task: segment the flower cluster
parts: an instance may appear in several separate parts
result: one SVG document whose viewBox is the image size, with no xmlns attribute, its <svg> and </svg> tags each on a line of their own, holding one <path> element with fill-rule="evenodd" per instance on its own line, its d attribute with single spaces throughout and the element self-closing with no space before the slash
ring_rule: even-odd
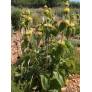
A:
<svg viewBox="0 0 92 92">
<path fill-rule="evenodd" d="M 31 13 L 29 9 L 22 9 L 21 14 L 21 26 L 25 28 L 27 28 L 29 24 L 32 20 Z"/>
<path fill-rule="evenodd" d="M 66 14 L 70 12 L 69 3 L 67 0 L 65 3 L 64 13 Z"/>
<path fill-rule="evenodd" d="M 49 9 L 47 5 L 46 5 L 44 7 L 44 15 L 50 18 L 52 18 L 52 12 L 50 7 Z"/>
</svg>

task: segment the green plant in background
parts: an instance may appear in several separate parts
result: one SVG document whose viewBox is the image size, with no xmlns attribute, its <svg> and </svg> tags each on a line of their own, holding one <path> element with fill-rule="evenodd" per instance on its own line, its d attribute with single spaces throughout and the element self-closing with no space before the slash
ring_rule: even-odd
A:
<svg viewBox="0 0 92 92">
<path fill-rule="evenodd" d="M 30 26 L 30 22 L 32 22 L 31 13 L 29 9 L 25 8 L 23 9 L 18 9 L 12 12 L 12 16 L 11 17 L 13 29 L 14 29 L 15 31 L 20 30 L 20 32 L 23 27 L 26 31 Z"/>
<path fill-rule="evenodd" d="M 31 13 L 29 9 L 25 8 L 21 10 L 21 27 L 24 27 L 26 31 L 30 26 L 30 22 L 32 21 Z"/>
<path fill-rule="evenodd" d="M 12 24 L 13 28 L 15 31 L 20 30 L 21 26 L 20 25 L 21 17 L 20 19 L 21 12 L 18 8 L 17 10 L 13 12 L 11 16 Z"/>
<path fill-rule="evenodd" d="M 45 6 L 43 11 L 45 19 L 43 20 L 41 24 L 37 25 L 38 26 L 34 29 L 30 28 L 32 29 L 29 31 L 30 27 L 28 24 L 31 20 L 27 20 L 26 17 L 27 14 L 29 17 L 29 12 L 27 11 L 28 12 L 23 11 L 20 16 L 22 16 L 21 20 L 23 25 L 22 26 L 27 30 L 25 34 L 23 36 L 23 40 L 21 45 L 23 54 L 15 65 L 12 65 L 12 92 L 60 92 L 65 82 L 65 81 L 69 74 L 76 73 L 76 63 L 74 59 L 74 47 L 72 43 L 67 39 L 69 36 L 67 33 L 67 31 L 69 31 L 69 35 L 71 30 L 68 28 L 73 28 L 74 26 L 71 21 L 69 14 L 68 15 L 69 11 L 64 15 L 65 17 L 64 19 L 58 22 L 54 19 L 54 14 L 53 14 L 51 9 L 46 6 Z M 67 2 L 65 4 L 68 8 L 68 2 Z M 67 15 L 68 17 L 70 19 L 67 19 Z M 24 21 L 26 19 L 27 21 L 28 22 Z M 65 8 L 64 11 L 65 13 Z M 20 23 L 19 26 L 21 25 Z"/>
</svg>

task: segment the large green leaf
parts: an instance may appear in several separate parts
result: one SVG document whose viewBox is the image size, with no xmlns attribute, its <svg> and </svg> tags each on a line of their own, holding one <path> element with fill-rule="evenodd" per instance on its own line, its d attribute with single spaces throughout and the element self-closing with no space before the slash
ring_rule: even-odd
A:
<svg viewBox="0 0 92 92">
<path fill-rule="evenodd" d="M 63 77 L 59 74 L 61 73 L 55 72 L 53 72 L 54 76 L 54 77 L 62 87 L 63 84 Z"/>
<path fill-rule="evenodd" d="M 44 75 L 40 75 L 41 83 L 42 87 L 46 92 L 48 90 L 50 86 L 49 79 Z"/>
<path fill-rule="evenodd" d="M 53 92 L 55 91 L 55 92 L 59 92 L 59 91 L 63 85 L 64 82 L 63 82 L 63 77 L 61 76 L 60 73 L 57 72 L 55 71 L 53 72 L 53 77 L 51 78 L 51 81 L 50 81 L 50 88 L 51 90 L 55 90 Z M 56 90 L 58 90 L 56 91 Z M 52 92 L 52 91 L 51 91 Z"/>
</svg>

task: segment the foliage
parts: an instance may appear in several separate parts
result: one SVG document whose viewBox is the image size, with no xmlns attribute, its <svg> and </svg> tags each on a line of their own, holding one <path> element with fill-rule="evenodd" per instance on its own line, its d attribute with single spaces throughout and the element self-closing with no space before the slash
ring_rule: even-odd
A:
<svg viewBox="0 0 92 92">
<path fill-rule="evenodd" d="M 76 8 L 80 8 L 80 2 L 73 2 L 73 0 L 70 4 L 71 7 Z"/>
<path fill-rule="evenodd" d="M 26 8 L 24 9 L 18 9 L 12 12 L 11 18 L 12 22 L 13 29 L 16 31 L 17 30 L 21 30 L 22 27 L 26 28 L 25 29 L 29 27 L 30 22 L 32 21 L 31 14 L 30 10 Z"/>
<path fill-rule="evenodd" d="M 20 29 L 20 19 L 21 21 L 20 17 L 21 13 L 20 10 L 17 10 L 13 12 L 11 16 L 12 24 L 14 30 L 16 30 Z"/>
<path fill-rule="evenodd" d="M 57 6 L 62 5 L 62 2 L 68 1 L 70 0 L 51 0 L 53 1 L 49 0 L 11 0 L 11 4 L 17 6 L 21 6 L 34 7 L 38 7 L 42 6 L 46 4 L 51 7 L 51 6 L 55 6 L 53 7 Z M 71 1 L 70 3 L 70 7 L 77 8 L 81 7 L 80 6 L 80 2 L 75 2 Z"/>
<path fill-rule="evenodd" d="M 67 1 L 65 0 L 51 0 L 53 1 L 49 0 L 12 0 L 12 5 L 21 6 L 19 5 L 23 6 L 27 6 L 32 7 L 30 6 L 35 7 L 37 7 L 42 6 L 46 4 L 49 6 L 55 6 L 60 5 L 63 1 Z"/>
<path fill-rule="evenodd" d="M 63 19 L 57 22 L 54 17 L 54 15 L 50 7 L 49 9 L 48 6 L 45 5 L 43 10 L 44 18 L 40 25 L 39 23 L 34 30 L 33 28 L 29 28 L 31 27 L 27 24 L 25 22 L 23 26 L 25 28 L 27 28 L 26 33 L 24 34 L 22 38 L 23 38 L 21 45 L 23 54 L 15 65 L 12 65 L 12 88 L 13 92 L 16 92 L 13 90 L 15 90 L 14 86 L 16 86 L 17 92 L 39 92 L 60 92 L 62 86 L 63 86 L 66 79 L 69 74 L 74 73 L 75 73 L 76 69 L 76 65 L 74 57 L 74 48 L 73 44 L 69 41 L 69 39 L 73 33 L 74 31 L 73 29 L 76 27 L 75 24 L 73 17 L 75 15 L 71 16 L 70 15 L 70 11 L 65 11 L 65 8 L 64 11 Z M 29 13 L 27 12 L 21 12 L 22 16 L 26 14 L 27 15 L 29 15 Z M 24 17 L 20 19 L 22 20 L 21 21 L 25 19 L 25 17 Z M 66 6 L 64 7 L 69 9 L 69 6 Z M 20 23 L 19 26 L 21 25 Z M 28 16 L 27 17 L 28 19 Z"/>
</svg>

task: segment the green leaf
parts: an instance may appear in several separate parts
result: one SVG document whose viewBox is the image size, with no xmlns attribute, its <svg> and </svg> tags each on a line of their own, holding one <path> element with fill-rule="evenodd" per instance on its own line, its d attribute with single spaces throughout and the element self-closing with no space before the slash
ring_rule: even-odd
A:
<svg viewBox="0 0 92 92">
<path fill-rule="evenodd" d="M 53 78 L 57 80 L 60 85 L 62 86 L 63 82 L 63 78 L 60 74 L 60 73 L 54 71 L 53 74 Z"/>
<path fill-rule="evenodd" d="M 29 82 L 30 85 L 32 85 L 33 80 L 33 76 L 30 76 L 31 78 Z"/>
<path fill-rule="evenodd" d="M 49 79 L 44 75 L 40 75 L 41 83 L 42 87 L 44 90 L 48 90 L 50 86 L 49 83 Z"/>
<path fill-rule="evenodd" d="M 23 92 L 23 90 L 19 88 L 19 84 L 15 85 L 17 84 L 13 81 L 11 81 L 11 92 Z"/>
<path fill-rule="evenodd" d="M 66 23 L 65 22 L 61 22 L 59 25 L 59 30 L 61 31 L 65 29 L 66 27 Z"/>
<path fill-rule="evenodd" d="M 53 75 L 51 83 L 52 81 L 51 85 L 52 84 L 51 86 L 55 87 L 55 89 L 58 89 L 62 87 L 64 82 L 63 83 L 63 78 L 60 73 L 59 73 L 55 71 L 54 70 Z"/>
<path fill-rule="evenodd" d="M 75 66 L 75 61 L 71 60 L 69 60 L 66 62 L 66 66 L 70 69 L 68 70 L 75 71 L 76 65 Z"/>
</svg>

